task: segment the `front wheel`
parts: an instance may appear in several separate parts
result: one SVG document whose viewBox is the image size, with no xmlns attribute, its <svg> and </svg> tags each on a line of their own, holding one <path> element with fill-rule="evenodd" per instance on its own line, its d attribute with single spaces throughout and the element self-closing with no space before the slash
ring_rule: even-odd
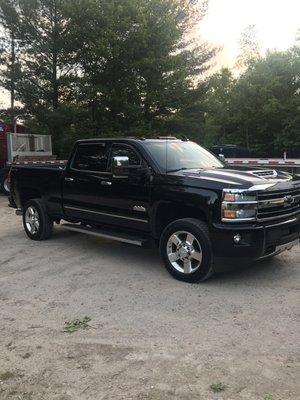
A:
<svg viewBox="0 0 300 400">
<path fill-rule="evenodd" d="M 23 223 L 24 229 L 28 237 L 33 240 L 39 241 L 48 239 L 51 236 L 53 227 L 53 221 L 49 217 L 43 204 L 39 199 L 32 199 L 26 203 L 23 212 Z"/>
<path fill-rule="evenodd" d="M 208 227 L 204 222 L 193 218 L 185 218 L 171 223 L 166 227 L 161 236 L 160 243 L 160 252 L 165 265 L 170 274 L 177 279 L 188 282 L 194 283 L 206 280 L 213 274 L 213 260 L 212 249 Z"/>
</svg>

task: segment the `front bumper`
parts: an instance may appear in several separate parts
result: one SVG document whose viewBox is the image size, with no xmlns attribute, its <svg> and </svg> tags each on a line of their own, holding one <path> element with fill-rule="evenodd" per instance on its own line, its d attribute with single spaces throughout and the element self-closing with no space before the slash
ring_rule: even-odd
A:
<svg viewBox="0 0 300 400">
<path fill-rule="evenodd" d="M 211 231 L 211 236 L 214 254 L 215 258 L 223 258 L 232 260 L 237 259 L 242 260 L 246 262 L 269 257 L 291 248 L 295 245 L 299 243 L 300 233 L 300 215 L 283 221 L 266 224 L 246 224 L 241 225 L 225 223 L 217 224 L 213 224 Z M 241 237 L 240 243 L 236 244 L 233 239 L 238 233 Z"/>
</svg>

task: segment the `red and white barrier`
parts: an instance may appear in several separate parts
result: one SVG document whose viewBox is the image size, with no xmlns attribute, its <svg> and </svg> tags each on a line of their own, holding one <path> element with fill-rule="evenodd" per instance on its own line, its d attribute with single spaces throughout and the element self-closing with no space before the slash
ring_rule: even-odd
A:
<svg viewBox="0 0 300 400">
<path fill-rule="evenodd" d="M 261 166 L 268 167 L 272 166 L 275 167 L 275 166 L 295 168 L 300 167 L 300 159 L 254 159 L 232 158 L 228 158 L 224 160 L 227 164 L 231 165 L 244 166 L 242 165 L 251 166 Z"/>
</svg>

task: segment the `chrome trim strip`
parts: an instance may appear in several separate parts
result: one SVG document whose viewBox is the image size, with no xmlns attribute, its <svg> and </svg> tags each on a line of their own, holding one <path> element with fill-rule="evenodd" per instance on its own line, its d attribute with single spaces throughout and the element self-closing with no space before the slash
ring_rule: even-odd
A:
<svg viewBox="0 0 300 400">
<path fill-rule="evenodd" d="M 100 215 L 109 216 L 115 218 L 119 218 L 129 220 L 131 220 L 144 223 L 148 223 L 148 220 L 131 217 L 126 217 L 121 215 L 109 213 L 102 212 L 85 209 L 76 207 L 68 206 L 64 206 L 64 208 L 65 208 L 77 211 L 81 211 L 89 213 L 100 214 Z"/>
<path fill-rule="evenodd" d="M 282 198 L 278 198 L 262 200 L 254 201 L 246 201 L 248 200 L 242 201 L 223 201 L 222 203 L 226 205 L 229 204 L 262 204 L 266 206 L 270 204 L 273 205 L 278 205 L 285 204 L 285 200 L 283 199 L 287 196 L 283 196 Z M 300 197 L 300 196 L 293 196 L 294 198 L 295 199 L 299 197 Z"/>
<path fill-rule="evenodd" d="M 256 221 L 258 220 L 254 217 L 250 218 L 245 218 L 241 219 L 243 218 L 237 219 L 239 218 L 234 219 L 226 218 L 222 218 L 222 222 L 231 222 L 235 223 L 244 222 Z"/>
<path fill-rule="evenodd" d="M 276 227 L 277 226 L 281 226 L 285 224 L 296 222 L 298 219 L 299 218 L 295 218 L 285 221 L 270 225 L 265 226 L 268 228 Z"/>
<path fill-rule="evenodd" d="M 235 204 L 239 205 L 244 204 L 258 204 L 258 201 L 252 201 L 248 200 L 250 201 L 223 201 L 222 204 L 224 204 L 226 206 L 228 204 Z"/>
<path fill-rule="evenodd" d="M 259 218 L 259 214 L 257 220 L 259 222 L 264 222 L 264 221 L 280 219 L 289 217 L 295 215 L 299 214 L 300 216 L 300 209 L 299 209 L 295 211 L 290 213 L 284 214 L 279 215 L 271 217 Z"/>
</svg>

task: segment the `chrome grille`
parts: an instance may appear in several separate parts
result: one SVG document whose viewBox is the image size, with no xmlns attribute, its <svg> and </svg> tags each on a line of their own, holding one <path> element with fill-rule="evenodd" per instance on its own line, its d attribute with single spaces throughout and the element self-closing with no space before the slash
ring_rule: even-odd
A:
<svg viewBox="0 0 300 400">
<path fill-rule="evenodd" d="M 296 189 L 286 190 L 279 191 L 269 192 L 264 192 L 258 193 L 258 204 L 257 219 L 260 221 L 265 221 L 275 219 L 283 218 L 300 213 L 300 188 Z"/>
</svg>

